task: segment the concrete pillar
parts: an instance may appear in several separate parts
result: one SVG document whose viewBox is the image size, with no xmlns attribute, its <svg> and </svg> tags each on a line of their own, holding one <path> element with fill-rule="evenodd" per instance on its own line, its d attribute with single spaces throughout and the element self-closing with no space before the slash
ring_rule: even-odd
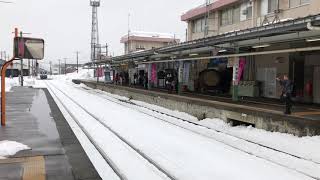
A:
<svg viewBox="0 0 320 180">
<path fill-rule="evenodd" d="M 178 94 L 181 94 L 182 93 L 183 79 L 183 68 L 184 62 L 182 61 L 179 62 L 178 77 Z"/>
</svg>

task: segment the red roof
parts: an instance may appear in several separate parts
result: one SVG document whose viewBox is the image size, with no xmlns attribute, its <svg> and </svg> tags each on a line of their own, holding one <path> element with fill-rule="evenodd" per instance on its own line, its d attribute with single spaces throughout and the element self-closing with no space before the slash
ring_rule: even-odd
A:
<svg viewBox="0 0 320 180">
<path fill-rule="evenodd" d="M 181 20 L 184 21 L 186 21 L 198 16 L 199 16 L 206 13 L 207 12 L 207 8 L 206 6 L 203 6 L 190 10 L 181 16 Z M 225 6 L 236 2 L 241 0 L 218 0 L 209 5 L 209 11 L 216 10 Z"/>
</svg>

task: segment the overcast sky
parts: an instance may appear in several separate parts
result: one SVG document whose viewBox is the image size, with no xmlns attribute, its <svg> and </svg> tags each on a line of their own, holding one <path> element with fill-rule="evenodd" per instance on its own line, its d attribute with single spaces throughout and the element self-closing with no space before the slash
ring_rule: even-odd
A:
<svg viewBox="0 0 320 180">
<path fill-rule="evenodd" d="M 80 58 L 82 62 L 87 62 L 90 58 L 91 11 L 89 4 L 90 0 L 6 0 L 15 2 L 12 4 L 4 4 L 0 3 L 0 51 L 12 52 L 12 41 L 14 28 L 17 27 L 24 32 L 33 34 L 28 36 L 44 38 L 46 42 L 46 50 L 45 58 L 46 62 L 67 58 L 70 63 L 75 60 L 75 51 L 80 51 Z M 127 33 L 127 24 L 128 14 L 131 13 L 131 30 L 171 33 L 176 34 L 178 38 L 185 39 L 185 35 L 186 23 L 180 20 L 180 16 L 186 11 L 205 2 L 205 0 L 116 0 L 101 0 L 101 6 L 99 9 L 99 20 L 100 42 L 103 44 L 108 43 L 110 47 L 109 51 L 119 55 L 123 53 L 123 46 L 120 42 L 120 38 Z"/>
</svg>

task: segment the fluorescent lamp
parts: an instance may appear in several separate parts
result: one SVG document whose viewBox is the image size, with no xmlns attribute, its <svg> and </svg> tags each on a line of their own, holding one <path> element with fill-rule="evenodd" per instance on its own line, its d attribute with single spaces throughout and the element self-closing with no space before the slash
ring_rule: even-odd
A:
<svg viewBox="0 0 320 180">
<path fill-rule="evenodd" d="M 189 56 L 198 56 L 200 54 L 194 53 L 193 54 L 189 54 Z"/>
<path fill-rule="evenodd" d="M 311 42 L 320 41 L 320 38 L 316 38 L 312 39 L 306 39 L 307 42 Z"/>
<path fill-rule="evenodd" d="M 256 49 L 261 48 L 272 46 L 269 44 L 263 44 L 261 45 L 252 46 L 252 48 Z"/>
<path fill-rule="evenodd" d="M 217 52 L 221 53 L 226 52 L 228 50 L 224 49 L 222 49 Z"/>
</svg>

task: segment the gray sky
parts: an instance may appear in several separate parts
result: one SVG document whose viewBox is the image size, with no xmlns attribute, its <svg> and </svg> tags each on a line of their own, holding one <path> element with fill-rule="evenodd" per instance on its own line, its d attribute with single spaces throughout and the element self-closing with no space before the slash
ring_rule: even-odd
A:
<svg viewBox="0 0 320 180">
<path fill-rule="evenodd" d="M 91 8 L 89 5 L 90 0 L 12 0 L 14 4 L 0 4 L 0 51 L 12 52 L 12 46 L 13 30 L 16 26 L 24 32 L 33 34 L 28 36 L 44 38 L 46 42 L 46 50 L 45 58 L 46 62 L 55 61 L 58 59 L 68 58 L 68 62 L 72 63 L 75 59 L 75 51 L 80 50 L 80 58 L 83 63 L 89 61 L 90 55 L 91 12 Z M 185 34 L 186 24 L 179 19 L 182 13 L 192 8 L 205 2 L 205 0 L 125 0 L 121 1 L 109 0 L 101 0 L 101 6 L 99 9 L 99 21 L 100 43 L 104 44 L 107 42 L 110 46 L 109 51 L 119 55 L 123 53 L 123 46 L 120 42 L 120 38 L 127 33 L 127 21 L 129 12 L 131 15 L 131 29 L 136 30 L 157 32 L 170 33 L 176 34 L 178 38 L 184 39 Z"/>
</svg>

